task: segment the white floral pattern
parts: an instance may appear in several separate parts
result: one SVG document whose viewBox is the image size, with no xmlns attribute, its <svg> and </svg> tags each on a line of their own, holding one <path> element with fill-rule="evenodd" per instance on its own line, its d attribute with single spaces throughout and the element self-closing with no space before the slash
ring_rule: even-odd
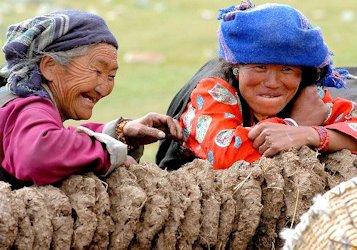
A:
<svg viewBox="0 0 357 250">
<path fill-rule="evenodd" d="M 227 118 L 235 118 L 235 115 L 230 113 L 224 113 L 224 117 Z"/>
<path fill-rule="evenodd" d="M 210 152 L 209 150 L 207 154 L 208 160 L 210 163 L 211 164 L 213 165 L 214 163 L 214 155 L 212 151 L 210 149 Z"/>
<path fill-rule="evenodd" d="M 356 132 L 357 132 L 357 123 L 347 123 L 350 128 Z"/>
<path fill-rule="evenodd" d="M 234 129 L 227 129 L 219 131 L 215 138 L 215 143 L 219 146 L 221 147 L 225 147 L 229 146 L 232 140 L 234 133 Z"/>
<path fill-rule="evenodd" d="M 197 101 L 196 99 L 197 103 L 197 106 L 198 110 L 201 110 L 203 106 L 204 102 L 204 101 L 203 97 L 199 95 L 198 97 L 197 95 Z"/>
<path fill-rule="evenodd" d="M 192 122 L 195 117 L 195 111 L 196 111 L 192 105 L 191 104 L 188 108 L 188 110 L 183 119 L 183 122 L 187 131 L 185 131 L 185 135 L 186 133 L 190 134 L 192 130 Z"/>
<path fill-rule="evenodd" d="M 216 84 L 213 88 L 208 91 L 209 93 L 213 98 L 215 100 L 222 103 L 232 105 L 236 105 L 238 102 L 236 97 L 228 90 L 220 84 L 218 83 L 216 83 Z"/>
<path fill-rule="evenodd" d="M 241 144 L 242 144 L 242 140 L 241 137 L 237 136 L 236 135 L 235 140 L 234 147 L 236 148 L 240 148 Z"/>
<path fill-rule="evenodd" d="M 328 107 L 328 112 L 326 117 L 325 122 L 330 119 L 332 113 L 332 109 L 333 105 L 332 103 L 328 103 L 324 104 Z"/>
<path fill-rule="evenodd" d="M 212 120 L 212 118 L 211 116 L 203 115 L 198 118 L 196 133 L 195 139 L 200 143 L 202 143 L 207 132 L 209 128 L 210 124 Z"/>
</svg>

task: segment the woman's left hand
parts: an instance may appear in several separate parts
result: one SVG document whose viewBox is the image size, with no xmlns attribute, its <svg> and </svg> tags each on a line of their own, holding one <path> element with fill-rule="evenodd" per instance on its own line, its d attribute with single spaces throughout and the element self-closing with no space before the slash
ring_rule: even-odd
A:
<svg viewBox="0 0 357 250">
<path fill-rule="evenodd" d="M 255 126 L 251 128 L 248 134 L 248 138 L 253 141 L 253 146 L 263 155 L 269 157 L 273 156 L 284 150 L 287 150 L 293 147 L 299 148 L 303 145 L 308 145 L 311 138 L 311 134 L 314 133 L 313 129 L 309 127 L 298 127 L 281 124 L 265 122 Z"/>
<path fill-rule="evenodd" d="M 152 143 L 157 141 L 161 139 L 168 138 L 178 141 L 183 141 L 183 131 L 178 121 L 174 119 L 169 116 L 157 113 L 151 112 L 143 117 L 130 121 L 124 126 L 123 131 L 126 140 L 129 145 L 143 145 Z"/>
<path fill-rule="evenodd" d="M 325 120 L 328 114 L 329 110 L 328 106 L 325 104 L 319 95 L 317 86 L 313 85 L 309 86 L 303 88 L 294 103 L 290 115 L 290 117 L 294 119 L 299 125 L 308 126 L 318 126 L 322 124 Z"/>
</svg>

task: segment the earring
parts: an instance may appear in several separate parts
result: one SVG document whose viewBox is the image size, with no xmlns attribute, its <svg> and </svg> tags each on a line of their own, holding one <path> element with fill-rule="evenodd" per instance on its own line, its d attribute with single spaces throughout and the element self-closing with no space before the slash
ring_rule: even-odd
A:
<svg viewBox="0 0 357 250">
<path fill-rule="evenodd" d="M 233 71 L 233 75 L 237 76 L 239 73 L 239 69 L 237 68 L 233 68 L 232 71 Z"/>
</svg>

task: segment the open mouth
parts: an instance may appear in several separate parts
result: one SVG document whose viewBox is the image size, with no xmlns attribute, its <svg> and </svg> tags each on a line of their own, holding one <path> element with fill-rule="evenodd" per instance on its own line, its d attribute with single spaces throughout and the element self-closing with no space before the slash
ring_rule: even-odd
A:
<svg viewBox="0 0 357 250">
<path fill-rule="evenodd" d="M 89 102 L 93 104 L 95 104 L 98 100 L 98 99 L 92 96 L 86 95 L 82 95 L 83 98 Z"/>
<path fill-rule="evenodd" d="M 268 94 L 270 95 L 266 94 L 263 94 L 259 95 L 260 97 L 267 98 L 276 98 L 280 96 L 279 94 Z"/>
</svg>

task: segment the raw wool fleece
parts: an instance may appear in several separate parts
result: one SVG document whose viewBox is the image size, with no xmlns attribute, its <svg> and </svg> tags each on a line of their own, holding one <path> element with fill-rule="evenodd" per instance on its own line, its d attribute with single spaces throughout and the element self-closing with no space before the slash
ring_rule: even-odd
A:
<svg viewBox="0 0 357 250">
<path fill-rule="evenodd" d="M 106 180 L 101 180 L 91 173 L 83 175 L 73 175 L 62 182 L 60 186 L 30 187 L 18 190 L 11 190 L 8 184 L 0 182 L 1 209 L 0 214 L 0 235 L 1 249 L 16 248 L 27 248 L 24 246 L 39 246 L 43 249 L 88 249 L 251 249 L 277 249 L 283 247 L 284 242 L 278 235 L 284 228 L 296 225 L 300 220 L 300 215 L 304 214 L 311 206 L 315 196 L 333 188 L 335 184 L 350 179 L 356 175 L 357 156 L 346 150 L 323 156 L 319 156 L 307 147 L 281 153 L 273 158 L 262 158 L 252 164 L 237 162 L 231 169 L 214 171 L 208 162 L 198 159 L 173 172 L 164 171 L 154 164 L 141 164 L 117 168 Z M 57 233 L 60 224 L 66 228 L 65 232 Z M 355 206 L 355 200 L 350 205 Z M 344 215 L 349 215 L 345 209 Z"/>
</svg>

